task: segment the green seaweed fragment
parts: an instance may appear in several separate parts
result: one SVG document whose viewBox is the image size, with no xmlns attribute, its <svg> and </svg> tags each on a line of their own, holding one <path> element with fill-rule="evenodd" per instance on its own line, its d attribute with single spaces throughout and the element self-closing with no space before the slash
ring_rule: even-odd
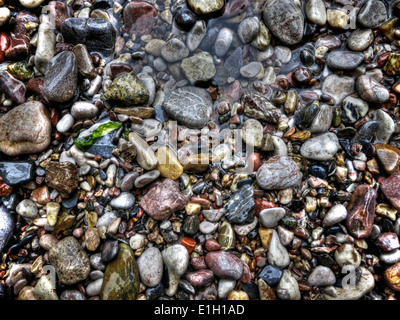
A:
<svg viewBox="0 0 400 320">
<path fill-rule="evenodd" d="M 99 138 L 115 130 L 121 128 L 122 124 L 110 121 L 97 127 L 91 134 L 85 137 L 79 138 L 79 134 L 73 137 L 74 144 L 81 150 L 84 151 L 88 150 L 88 149 L 94 145 L 98 138 Z"/>
</svg>

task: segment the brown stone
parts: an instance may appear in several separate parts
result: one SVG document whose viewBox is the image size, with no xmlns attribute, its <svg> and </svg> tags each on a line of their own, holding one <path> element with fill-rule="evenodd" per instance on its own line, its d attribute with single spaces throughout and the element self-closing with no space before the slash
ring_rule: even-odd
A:
<svg viewBox="0 0 400 320">
<path fill-rule="evenodd" d="M 393 173 L 399 168 L 400 164 L 400 150 L 397 148 L 391 145 L 385 144 L 377 144 L 376 146 L 375 144 L 376 150 L 376 154 L 379 162 L 387 174 L 391 175 Z"/>
<path fill-rule="evenodd" d="M 142 1 L 133 1 L 128 4 L 124 7 L 123 13 L 124 27 L 130 32 L 140 36 L 141 35 L 150 34 L 153 28 L 157 24 L 158 11 L 154 6 L 149 3 Z"/>
<path fill-rule="evenodd" d="M 53 248 L 49 252 L 49 257 L 51 265 L 56 269 L 57 275 L 60 282 L 66 285 L 71 285 L 86 279 L 89 275 L 91 269 L 88 255 L 86 253 L 74 237 L 67 237 L 62 240 Z"/>
<path fill-rule="evenodd" d="M 85 240 L 86 248 L 90 251 L 95 251 L 98 247 L 100 243 L 100 235 L 98 229 L 94 228 L 90 228 L 86 231 L 85 236 Z"/>
<path fill-rule="evenodd" d="M 155 220 L 162 220 L 166 218 L 171 214 L 176 211 L 181 209 L 185 206 L 186 202 L 186 198 L 180 191 L 178 183 L 170 179 L 165 179 L 163 182 L 152 188 L 148 192 L 145 196 L 141 198 L 139 205 L 149 216 Z"/>
<path fill-rule="evenodd" d="M 376 200 L 377 196 L 376 190 L 365 184 L 357 187 L 353 193 L 349 204 L 347 208 L 348 213 L 346 222 L 347 228 L 350 234 L 356 238 L 360 239 L 363 238 L 367 238 L 371 233 L 374 220 Z"/>
<path fill-rule="evenodd" d="M 193 268 L 195 270 L 200 270 L 207 269 L 207 266 L 205 262 L 205 256 L 201 256 L 199 257 L 194 257 L 190 259 L 190 264 Z"/>
<path fill-rule="evenodd" d="M 68 198 L 73 191 L 77 188 L 79 180 L 78 175 L 78 170 L 76 165 L 70 162 L 49 162 L 46 167 L 46 184 L 51 187 L 57 190 L 63 198 Z"/>
<path fill-rule="evenodd" d="M 25 154 L 39 153 L 47 149 L 51 141 L 51 123 L 49 117 L 48 111 L 44 105 L 40 102 L 34 101 L 30 101 L 14 108 L 0 118 L 0 150 L 10 156 L 15 156 Z"/>
</svg>

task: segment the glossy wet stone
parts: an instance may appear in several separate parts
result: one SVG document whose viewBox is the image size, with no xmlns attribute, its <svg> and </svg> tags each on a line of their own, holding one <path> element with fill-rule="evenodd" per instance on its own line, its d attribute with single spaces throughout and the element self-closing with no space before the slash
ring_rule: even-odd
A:
<svg viewBox="0 0 400 320">
<path fill-rule="evenodd" d="M 139 290 L 139 273 L 137 264 L 132 249 L 128 246 L 122 243 L 119 246 L 119 250 L 116 259 L 107 265 L 100 294 L 100 300 L 135 300 Z"/>
<path fill-rule="evenodd" d="M 152 4 L 142 1 L 136 1 L 128 4 L 124 7 L 123 14 L 124 27 L 128 32 L 137 34 L 139 36 L 151 33 L 152 28 L 157 24 L 158 11 Z"/>
<path fill-rule="evenodd" d="M 375 80 L 367 76 L 363 75 L 357 78 L 356 86 L 357 92 L 360 96 L 362 98 L 368 102 L 375 103 L 381 103 L 386 102 L 389 98 L 389 93 L 387 89 L 380 84 Z"/>
<path fill-rule="evenodd" d="M 385 22 L 387 18 L 387 11 L 384 2 L 376 0 L 372 0 L 366 2 L 361 8 L 357 16 L 357 22 L 361 25 L 368 28 L 377 28 Z"/>
<path fill-rule="evenodd" d="M 17 161 L 13 162 L 9 161 L 0 161 L 0 175 L 5 183 L 11 186 L 14 186 L 26 183 L 33 179 L 34 175 L 34 166 L 33 162 L 29 161 Z"/>
<path fill-rule="evenodd" d="M 253 210 L 255 205 L 254 201 L 253 188 L 249 185 L 245 185 L 236 193 L 234 195 L 230 200 L 225 206 L 227 212 L 225 215 L 229 222 L 237 224 L 242 224 L 250 220 L 254 214 Z"/>
<path fill-rule="evenodd" d="M 367 185 L 360 185 L 355 189 L 353 193 L 349 204 L 346 209 L 347 209 L 348 213 L 346 221 L 347 227 L 351 235 L 357 238 L 366 238 L 371 234 L 373 222 L 374 220 L 375 208 L 377 193 L 375 189 L 373 189 Z"/>
<path fill-rule="evenodd" d="M 68 18 L 61 24 L 61 32 L 66 42 L 74 44 L 84 44 L 90 52 L 95 51 L 105 54 L 106 56 L 110 55 L 114 46 L 116 35 L 116 31 L 109 21 L 103 19 L 87 18 L 89 19 L 81 18 Z"/>
</svg>

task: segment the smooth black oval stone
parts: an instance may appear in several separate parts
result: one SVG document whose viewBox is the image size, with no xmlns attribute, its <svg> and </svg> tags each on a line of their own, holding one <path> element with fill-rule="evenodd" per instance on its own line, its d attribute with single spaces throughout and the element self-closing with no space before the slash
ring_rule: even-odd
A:
<svg viewBox="0 0 400 320">
<path fill-rule="evenodd" d="M 323 179 L 325 179 L 328 177 L 327 172 L 327 171 L 323 166 L 319 165 L 313 165 L 309 167 L 309 174 L 316 177 Z"/>
</svg>

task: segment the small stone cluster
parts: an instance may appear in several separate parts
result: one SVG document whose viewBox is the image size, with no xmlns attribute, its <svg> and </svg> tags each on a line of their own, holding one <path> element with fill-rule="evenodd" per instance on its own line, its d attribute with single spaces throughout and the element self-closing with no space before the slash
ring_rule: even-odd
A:
<svg viewBox="0 0 400 320">
<path fill-rule="evenodd" d="M 400 298 L 400 106 L 400 0 L 232 0 L 66 1 L 21 0 L 10 3 L 0 0 L 0 253 L 0 299 L 37 300 L 392 300 Z M 48 269 L 55 270 L 55 289 Z M 352 287 L 348 288 L 346 270 L 350 272 Z"/>
</svg>

